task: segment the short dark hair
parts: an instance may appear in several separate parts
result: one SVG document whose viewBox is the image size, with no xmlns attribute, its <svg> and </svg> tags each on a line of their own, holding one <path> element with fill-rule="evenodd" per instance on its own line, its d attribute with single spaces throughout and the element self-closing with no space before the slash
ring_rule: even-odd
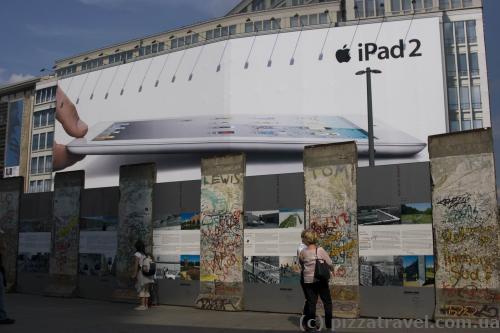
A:
<svg viewBox="0 0 500 333">
<path fill-rule="evenodd" d="M 138 240 L 137 240 L 135 244 L 135 249 L 136 247 L 137 252 L 139 252 L 143 254 L 145 254 L 145 246 L 144 242 L 140 239 Z"/>
</svg>

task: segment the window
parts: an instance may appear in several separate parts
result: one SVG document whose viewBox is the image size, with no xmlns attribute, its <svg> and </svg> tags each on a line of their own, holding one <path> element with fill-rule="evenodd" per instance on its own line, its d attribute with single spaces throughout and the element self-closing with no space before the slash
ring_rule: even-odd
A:
<svg viewBox="0 0 500 333">
<path fill-rule="evenodd" d="M 464 22 L 455 22 L 455 30 L 456 42 L 459 44 L 465 44 L 465 37 Z"/>
<path fill-rule="evenodd" d="M 464 52 L 464 54 L 459 54 L 458 57 L 458 67 L 459 75 L 462 76 L 467 76 L 468 74 L 467 60 L 467 56 Z"/>
<path fill-rule="evenodd" d="M 427 10 L 429 10 L 433 8 L 433 0 L 424 0 L 424 8 Z"/>
<path fill-rule="evenodd" d="M 376 15 L 379 16 L 383 16 L 385 13 L 385 0 L 376 0 L 376 4 L 375 2 L 376 8 Z"/>
<path fill-rule="evenodd" d="M 43 192 L 43 182 L 45 181 L 41 180 L 38 180 L 37 183 L 37 187 L 36 191 L 39 192 Z"/>
<path fill-rule="evenodd" d="M 355 18 L 359 18 L 364 17 L 364 1 L 362 0 L 355 0 L 355 4 L 354 8 L 355 14 Z"/>
<path fill-rule="evenodd" d="M 467 40 L 468 40 L 469 43 L 477 43 L 476 24 L 476 22 L 472 20 L 473 21 L 466 21 Z"/>
<path fill-rule="evenodd" d="M 322 24 L 328 24 L 329 22 L 329 18 L 327 13 L 320 13 L 319 16 L 319 23 Z"/>
<path fill-rule="evenodd" d="M 478 85 L 474 85 L 471 90 L 472 104 L 472 108 L 475 110 L 480 109 L 482 108 L 481 93 L 480 86 Z"/>
<path fill-rule="evenodd" d="M 31 164 L 30 173 L 32 174 L 36 174 L 38 169 L 38 159 L 39 158 L 35 157 L 31 159 Z"/>
<path fill-rule="evenodd" d="M 463 0 L 463 7 L 472 7 L 473 5 L 473 0 Z"/>
<path fill-rule="evenodd" d="M 311 14 L 313 15 L 309 15 L 309 25 L 317 25 L 319 23 L 318 16 L 317 14 Z"/>
<path fill-rule="evenodd" d="M 34 157 L 31 159 L 31 163 L 30 174 L 34 175 L 39 174 L 49 173 L 52 172 L 52 157 L 53 156 L 50 155 L 46 156 Z"/>
<path fill-rule="evenodd" d="M 214 39 L 213 38 L 213 30 L 208 30 L 210 31 L 206 31 L 206 37 L 205 35 L 206 40 Z M 247 32 L 246 30 L 245 32 Z"/>
<path fill-rule="evenodd" d="M 253 0 L 252 3 L 252 9 L 253 11 L 257 11 L 264 10 L 265 8 L 265 0 Z"/>
<path fill-rule="evenodd" d="M 236 35 L 236 25 L 233 25 L 229 26 L 229 34 L 232 35 Z"/>
<path fill-rule="evenodd" d="M 36 128 L 40 127 L 41 113 L 42 112 L 36 112 L 34 115 L 33 127 Z"/>
<path fill-rule="evenodd" d="M 398 12 L 402 11 L 401 10 L 401 5 L 400 0 L 391 0 L 391 9 L 393 13 Z"/>
<path fill-rule="evenodd" d="M 35 112 L 33 118 L 33 128 L 36 128 L 50 126 L 54 125 L 55 109 L 55 108 Z"/>
<path fill-rule="evenodd" d="M 53 148 L 54 136 L 54 132 L 48 132 L 47 135 L 47 149 L 49 149 Z"/>
<path fill-rule="evenodd" d="M 52 156 L 46 156 L 45 159 L 45 173 L 50 173 L 52 170 Z"/>
<path fill-rule="evenodd" d="M 408 12 L 412 10 L 412 1 L 410 0 L 402 0 L 402 9 L 404 12 Z"/>
<path fill-rule="evenodd" d="M 51 180 L 45 180 L 44 183 L 44 192 L 50 192 L 51 190 Z"/>
<path fill-rule="evenodd" d="M 482 128 L 483 126 L 482 113 L 479 112 L 474 114 L 474 121 L 473 119 L 474 128 Z"/>
<path fill-rule="evenodd" d="M 187 35 L 187 36 L 174 39 L 171 42 L 171 47 L 172 49 L 181 47 L 186 46 L 200 42 L 199 41 L 199 34 L 197 33 L 195 34 Z M 220 35 L 220 29 L 213 29 L 212 34 L 216 33 L 215 34 L 214 38 L 218 38 Z M 158 50 L 162 49 L 163 50 L 164 49 L 164 45 L 162 46 L 160 45 L 164 43 L 160 43 L 158 47 Z M 208 38 L 208 33 L 207 31 L 206 36 L 207 40 L 212 38 Z M 151 52 L 155 53 L 153 48 Z"/>
<path fill-rule="evenodd" d="M 470 104 L 469 87 L 467 86 L 463 86 L 461 87 L 460 88 L 460 106 L 462 110 L 469 110 L 470 108 Z"/>
<path fill-rule="evenodd" d="M 462 130 L 468 130 L 472 129 L 472 124 L 470 116 L 470 114 L 463 114 L 462 117 Z"/>
<path fill-rule="evenodd" d="M 449 87 L 448 90 L 448 103 L 449 109 L 450 111 L 454 111 L 458 110 L 458 99 L 457 88 L 455 87 Z"/>
<path fill-rule="evenodd" d="M 448 1 L 450 0 L 439 0 L 439 8 L 440 10 L 444 10 L 449 8 L 449 3 Z"/>
<path fill-rule="evenodd" d="M 460 125 L 458 119 L 458 114 L 455 112 L 453 112 L 449 114 L 450 127 L 450 131 L 453 132 L 459 131 L 460 129 Z"/>
<path fill-rule="evenodd" d="M 32 193 L 36 192 L 36 181 L 30 181 L 29 190 L 30 193 Z"/>
<path fill-rule="evenodd" d="M 457 8 L 461 8 L 462 6 L 462 0 L 451 0 L 451 4 L 453 9 Z"/>
<path fill-rule="evenodd" d="M 453 23 L 444 23 L 444 30 L 445 44 L 449 46 L 450 45 L 454 44 L 454 38 Z"/>
<path fill-rule="evenodd" d="M 373 0 L 365 0 L 365 15 L 366 17 L 370 17 L 375 16 L 375 1 Z"/>
<path fill-rule="evenodd" d="M 109 56 L 108 59 L 109 64 L 117 63 L 121 62 L 125 62 L 133 58 L 133 51 L 126 51 L 119 53 Z M 142 47 L 140 50 L 140 54 L 141 52 L 141 51 Z"/>
<path fill-rule="evenodd" d="M 447 54 L 446 57 L 447 74 L 449 77 L 453 77 L 456 76 L 456 70 L 455 55 L 453 54 Z"/>
<path fill-rule="evenodd" d="M 47 121 L 48 125 L 54 125 L 55 117 L 55 108 L 53 108 L 48 110 L 48 116 Z"/>
<path fill-rule="evenodd" d="M 47 111 L 42 111 L 41 113 L 40 111 L 41 117 L 40 124 L 42 127 L 47 126 L 48 115 Z"/>
<path fill-rule="evenodd" d="M 45 156 L 44 158 L 43 156 L 38 158 L 38 163 L 37 174 L 41 174 L 44 173 L 45 166 L 44 164 Z"/>
<path fill-rule="evenodd" d="M 82 66 L 81 70 L 83 71 L 92 69 L 103 65 L 103 58 L 99 58 L 99 59 L 90 60 L 82 63 L 81 66 Z"/>
<path fill-rule="evenodd" d="M 479 65 L 478 58 L 478 53 L 470 53 L 469 56 L 470 66 L 471 76 L 476 76 L 476 77 L 480 75 Z"/>
<path fill-rule="evenodd" d="M 58 77 L 62 76 L 66 76 L 71 74 L 76 73 L 76 69 L 77 67 L 76 65 L 72 65 L 72 66 L 62 68 L 57 71 L 56 72 L 56 73 Z"/>
<path fill-rule="evenodd" d="M 39 139 L 39 150 L 43 150 L 46 149 L 46 133 L 41 133 Z"/>
<path fill-rule="evenodd" d="M 290 18 L 290 27 L 295 28 L 295 27 L 299 27 L 299 18 L 298 16 L 294 16 Z"/>
<path fill-rule="evenodd" d="M 258 32 L 263 30 L 263 25 L 262 21 L 258 21 L 254 22 L 254 31 L 257 31 Z"/>
<path fill-rule="evenodd" d="M 292 6 L 304 5 L 304 0 L 292 0 Z"/>
<path fill-rule="evenodd" d="M 38 150 L 39 142 L 39 136 L 38 134 L 34 134 L 33 136 L 32 143 L 32 151 L 34 151 Z"/>
<path fill-rule="evenodd" d="M 266 31 L 272 30 L 272 25 L 270 20 L 264 20 L 263 23 L 263 30 Z"/>
<path fill-rule="evenodd" d="M 57 88 L 58 87 L 54 86 L 52 87 L 46 88 L 38 90 L 36 92 L 35 104 L 40 104 L 55 101 Z"/>
<path fill-rule="evenodd" d="M 139 48 L 139 56 L 142 56 L 152 54 L 156 54 L 156 53 L 164 51 L 165 45 L 165 43 L 164 42 L 156 43 L 156 42 L 150 45 L 143 46 Z"/>
<path fill-rule="evenodd" d="M 246 33 L 253 32 L 253 22 L 247 22 L 245 25 L 245 31 Z"/>
</svg>

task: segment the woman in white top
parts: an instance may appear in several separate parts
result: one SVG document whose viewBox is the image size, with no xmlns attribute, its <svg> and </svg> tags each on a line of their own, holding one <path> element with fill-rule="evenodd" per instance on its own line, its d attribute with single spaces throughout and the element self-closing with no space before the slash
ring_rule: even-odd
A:
<svg viewBox="0 0 500 333">
<path fill-rule="evenodd" d="M 147 310 L 150 294 L 149 290 L 150 284 L 154 282 L 153 277 L 148 277 L 143 274 L 142 268 L 147 257 L 145 250 L 145 246 L 143 240 L 139 240 L 135 243 L 136 251 L 134 257 L 134 270 L 132 276 L 133 279 L 136 279 L 136 288 L 140 301 L 140 305 L 134 309 L 139 310 Z"/>
<path fill-rule="evenodd" d="M 302 231 L 302 241 L 307 247 L 300 252 L 299 256 L 299 260 L 302 268 L 301 283 L 305 296 L 306 300 L 304 308 L 304 321 L 301 326 L 307 330 L 314 330 L 315 326 L 316 310 L 316 306 L 319 295 L 324 306 L 325 316 L 325 325 L 327 329 L 331 329 L 332 325 L 332 314 L 333 308 L 328 281 L 321 280 L 321 281 L 316 280 L 315 273 L 315 268 L 317 260 L 326 263 L 332 271 L 333 269 L 333 264 L 328 254 L 323 248 L 318 246 L 318 239 L 317 234 L 312 229 Z"/>
</svg>

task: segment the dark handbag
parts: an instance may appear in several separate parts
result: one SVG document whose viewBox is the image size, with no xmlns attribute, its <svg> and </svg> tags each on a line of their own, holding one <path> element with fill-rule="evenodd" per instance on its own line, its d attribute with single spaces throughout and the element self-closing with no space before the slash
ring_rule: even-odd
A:
<svg viewBox="0 0 500 333">
<path fill-rule="evenodd" d="M 314 277 L 315 281 L 324 282 L 328 282 L 330 278 L 330 268 L 329 266 L 324 260 L 318 259 L 317 252 L 318 249 L 316 247 L 316 257 L 315 268 Z"/>
</svg>

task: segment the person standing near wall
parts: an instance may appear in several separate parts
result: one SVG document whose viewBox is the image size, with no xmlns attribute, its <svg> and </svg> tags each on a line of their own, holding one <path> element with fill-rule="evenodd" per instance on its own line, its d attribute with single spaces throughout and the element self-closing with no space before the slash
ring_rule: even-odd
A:
<svg viewBox="0 0 500 333">
<path fill-rule="evenodd" d="M 136 288 L 138 292 L 138 296 L 140 300 L 140 305 L 134 309 L 137 310 L 147 310 L 149 302 L 150 294 L 150 284 L 154 282 L 153 278 L 144 275 L 143 270 L 143 266 L 148 266 L 147 269 L 148 271 L 149 269 L 148 258 L 145 251 L 145 245 L 142 240 L 138 240 L 135 244 L 136 249 L 136 253 L 134 255 L 134 270 L 132 276 L 133 279 L 136 279 Z"/>
<path fill-rule="evenodd" d="M 4 269 L 2 258 L 6 251 L 6 247 L 4 239 L 4 233 L 0 228 L 0 324 L 14 324 L 15 320 L 8 318 L 5 308 L 5 292 L 7 284 L 6 280 L 5 267 Z"/>
<path fill-rule="evenodd" d="M 325 322 L 327 330 L 331 329 L 332 325 L 332 316 L 333 308 L 328 280 L 318 279 L 316 266 L 318 262 L 327 264 L 330 270 L 333 270 L 333 263 L 327 253 L 323 248 L 318 246 L 318 237 L 314 230 L 309 229 L 302 232 L 302 241 L 307 247 L 300 252 L 299 259 L 302 268 L 301 281 L 306 300 L 304 308 L 304 321 L 300 324 L 307 330 L 316 330 L 316 325 L 315 321 L 316 317 L 316 308 L 318 297 L 319 296 L 323 302 L 325 315 Z"/>
</svg>

